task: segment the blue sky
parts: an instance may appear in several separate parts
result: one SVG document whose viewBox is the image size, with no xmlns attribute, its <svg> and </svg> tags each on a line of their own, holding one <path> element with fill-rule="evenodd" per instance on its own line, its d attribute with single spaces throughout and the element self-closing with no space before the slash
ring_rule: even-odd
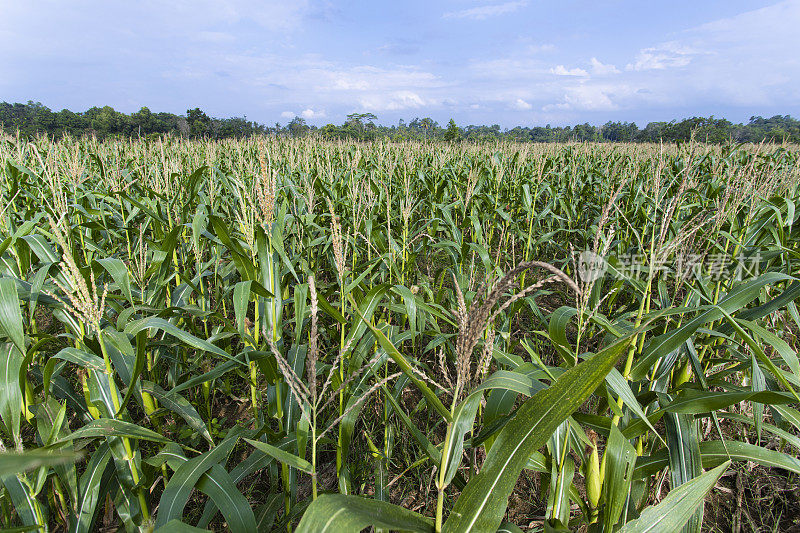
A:
<svg viewBox="0 0 800 533">
<path fill-rule="evenodd" d="M 269 124 L 302 115 L 311 124 L 341 123 L 349 112 L 373 112 L 384 125 L 427 115 L 443 124 L 452 117 L 460 124 L 499 124 L 504 127 L 628 120 L 643 125 L 650 121 L 711 114 L 745 122 L 752 115 L 790 114 L 800 118 L 800 0 L 783 1 L 703 0 L 662 2 L 619 0 L 462 0 L 386 2 L 327 1 L 175 0 L 169 2 L 106 0 L 0 0 L 0 101 L 40 101 L 53 109 L 83 110 L 104 104 L 129 113 L 147 105 L 151 110 L 181 113 L 197 105 L 214 117 L 241 116 Z"/>
</svg>

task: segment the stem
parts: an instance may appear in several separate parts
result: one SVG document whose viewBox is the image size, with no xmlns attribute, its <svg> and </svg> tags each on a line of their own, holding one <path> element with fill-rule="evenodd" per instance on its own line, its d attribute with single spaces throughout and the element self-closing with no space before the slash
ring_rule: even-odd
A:
<svg viewBox="0 0 800 533">
<path fill-rule="evenodd" d="M 337 478 L 340 476 L 343 465 L 342 442 L 342 426 L 340 425 L 338 431 L 338 435 L 336 457 L 336 468 Z M 340 278 L 340 292 L 341 296 L 340 311 L 342 316 L 345 316 L 346 306 L 346 288 L 344 280 Z M 339 367 L 339 372 L 340 382 L 344 384 L 345 374 L 345 361 L 346 357 L 343 355 L 340 360 Z M 339 395 L 339 416 L 342 416 L 344 412 L 344 390 L 340 390 Z M 345 332 L 344 325 L 340 325 L 340 351 L 345 347 Z"/>
<path fill-rule="evenodd" d="M 444 494 L 444 490 L 442 489 L 438 491 L 437 500 L 435 531 L 437 533 L 441 533 L 442 529 L 443 502 Z"/>
<path fill-rule="evenodd" d="M 115 411 L 113 415 L 115 418 L 120 410 L 120 402 L 114 379 L 114 375 L 109 356 L 108 356 L 103 339 L 102 331 L 97 327 L 97 336 L 101 349 L 106 368 L 106 373 L 108 374 L 113 406 Z M 135 460 L 129 437 L 122 437 L 123 444 L 126 456 L 125 458 L 129 465 L 135 486 L 139 484 L 140 479 L 138 470 L 135 464 Z M 145 496 L 143 487 L 139 487 L 137 493 L 144 520 L 148 520 L 150 516 Z"/>
<path fill-rule="evenodd" d="M 251 402 L 253 411 L 253 417 L 256 422 L 258 420 L 259 406 L 257 384 L 257 367 L 254 361 L 249 361 L 250 381 Z M 258 297 L 255 297 L 254 312 L 253 337 L 257 346 L 259 331 L 259 304 Z M 278 404 L 280 406 L 280 400 Z"/>
<path fill-rule="evenodd" d="M 442 448 L 442 456 L 439 471 L 439 478 L 436 484 L 438 493 L 437 498 L 436 527 L 436 533 L 440 533 L 442 526 L 443 504 L 444 496 L 446 487 L 445 483 L 446 477 L 446 473 L 449 463 L 449 444 L 452 437 L 453 423 L 448 423 L 445 439 Z M 455 409 L 457 396 L 457 392 L 453 399 L 453 403 L 451 409 L 451 416 Z"/>
<path fill-rule="evenodd" d="M 317 488 L 317 481 L 316 458 L 316 409 L 314 409 L 312 417 L 313 417 L 312 429 L 312 450 L 311 454 L 312 472 L 312 499 L 316 500 L 318 495 Z"/>
</svg>

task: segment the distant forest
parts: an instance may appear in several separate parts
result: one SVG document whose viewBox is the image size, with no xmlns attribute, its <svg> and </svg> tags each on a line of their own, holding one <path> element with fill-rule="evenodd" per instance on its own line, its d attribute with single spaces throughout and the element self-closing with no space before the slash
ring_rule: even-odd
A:
<svg viewBox="0 0 800 533">
<path fill-rule="evenodd" d="M 800 142 L 800 121 L 790 116 L 753 117 L 745 124 L 736 124 L 722 118 L 708 117 L 695 117 L 667 122 L 650 122 L 643 129 L 630 122 L 608 122 L 599 127 L 588 123 L 561 127 L 542 126 L 501 129 L 499 125 L 478 125 L 458 126 L 453 119 L 445 126 L 429 118 L 416 118 L 407 123 L 401 119 L 397 125 L 387 126 L 376 124 L 377 117 L 370 113 L 353 113 L 341 125 L 309 126 L 302 117 L 296 117 L 284 125 L 277 123 L 271 126 L 251 121 L 245 117 L 213 118 L 198 108 L 189 109 L 184 116 L 165 112 L 153 113 L 146 107 L 128 115 L 108 107 L 94 107 L 84 112 L 53 111 L 41 103 L 30 101 L 26 104 L 0 102 L 0 128 L 9 133 L 30 136 L 46 133 L 52 137 L 93 135 L 102 138 L 117 136 L 151 138 L 166 134 L 191 138 L 238 138 L 261 134 L 276 134 L 296 137 L 315 134 L 326 138 L 368 140 L 383 138 L 395 140 L 467 140 L 482 141 L 496 139 L 536 142 L 592 141 L 599 142 L 668 142 L 687 141 L 693 136 L 698 140 L 710 143 L 780 141 Z"/>
</svg>

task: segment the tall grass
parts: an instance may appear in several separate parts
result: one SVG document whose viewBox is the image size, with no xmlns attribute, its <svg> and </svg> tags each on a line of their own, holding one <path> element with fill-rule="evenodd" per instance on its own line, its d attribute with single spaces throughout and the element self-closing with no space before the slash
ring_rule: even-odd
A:
<svg viewBox="0 0 800 533">
<path fill-rule="evenodd" d="M 533 145 L 357 144 L 272 138 L 214 142 L 20 138 L 7 135 L 0 146 L 3 211 L 0 220 L 0 447 L 0 525 L 81 532 L 116 523 L 128 531 L 177 528 L 178 520 L 202 529 L 242 531 L 343 530 L 480 531 L 519 530 L 506 521 L 509 496 L 541 501 L 545 530 L 636 531 L 655 523 L 662 530 L 700 531 L 704 500 L 732 460 L 764 464 L 798 483 L 800 441 L 797 280 L 800 167 L 792 146 Z M 537 479 L 538 493 L 519 478 L 524 471 Z M 600 270 L 587 270 L 586 259 L 602 258 Z"/>
</svg>

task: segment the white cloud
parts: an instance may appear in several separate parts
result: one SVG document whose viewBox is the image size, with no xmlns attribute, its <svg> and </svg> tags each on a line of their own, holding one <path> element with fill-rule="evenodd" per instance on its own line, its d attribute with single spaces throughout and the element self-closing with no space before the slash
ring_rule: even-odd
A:
<svg viewBox="0 0 800 533">
<path fill-rule="evenodd" d="M 584 64 L 557 63 L 567 58 L 537 55 L 532 42 L 521 42 L 519 49 L 507 48 L 503 55 L 490 56 L 470 62 L 467 78 L 469 86 L 459 82 L 457 90 L 461 101 L 480 103 L 484 117 L 520 111 L 515 105 L 517 97 L 532 105 L 534 112 L 524 114 L 530 121 L 544 117 L 557 122 L 577 120 L 582 121 L 592 116 L 633 117 L 640 113 L 651 119 L 697 114 L 729 115 L 737 108 L 751 114 L 780 112 L 795 114 L 800 104 L 800 91 L 795 90 L 800 81 L 800 35 L 795 26 L 800 17 L 800 0 L 792 0 L 674 33 L 671 41 L 655 41 L 640 50 L 634 49 L 627 61 L 613 64 L 602 62 L 600 50 Z M 512 115 L 511 121 L 523 120 Z"/>
<path fill-rule="evenodd" d="M 321 91 L 329 91 L 327 90 L 350 92 L 385 91 L 404 89 L 425 88 L 439 86 L 440 82 L 434 74 L 414 68 L 405 68 L 401 67 L 390 69 L 380 68 L 369 65 L 361 65 L 348 68 L 344 68 L 334 65 L 324 65 L 317 69 L 310 69 L 306 72 L 312 80 L 316 77 L 316 90 Z"/>
<path fill-rule="evenodd" d="M 613 111 L 621 108 L 620 102 L 629 100 L 635 92 L 629 85 L 622 84 L 583 84 L 567 88 L 561 102 L 543 106 L 542 110 L 546 112 L 559 110 L 566 111 Z"/>
<path fill-rule="evenodd" d="M 751 40 L 753 45 L 772 46 L 798 42 L 797 32 L 788 33 L 797 27 L 797 23 L 800 18 L 800 2 L 796 0 L 786 0 L 769 6 L 754 10 L 745 12 L 729 18 L 719 19 L 690 30 L 690 32 L 704 33 L 715 38 L 720 41 L 726 41 L 730 43 L 740 43 Z"/>
<path fill-rule="evenodd" d="M 309 120 L 315 119 L 324 118 L 326 115 L 325 111 L 316 111 L 310 108 L 306 108 L 308 109 L 303 110 L 301 114 L 302 118 Z"/>
<path fill-rule="evenodd" d="M 594 57 L 592 57 L 591 60 L 592 69 L 592 73 L 600 76 L 620 73 L 619 69 L 618 69 L 612 64 L 605 64 L 601 62 Z"/>
<path fill-rule="evenodd" d="M 326 114 L 324 110 L 316 111 L 311 108 L 305 108 L 302 112 L 298 113 L 291 111 L 284 111 L 279 115 L 283 118 L 288 119 L 292 119 L 298 116 L 306 120 L 311 120 L 325 118 Z"/>
<path fill-rule="evenodd" d="M 197 105 L 215 117 L 243 115 L 262 122 L 287 121 L 299 116 L 308 120 L 340 122 L 348 112 L 373 110 L 382 122 L 419 116 L 509 125 L 541 120 L 545 116 L 554 123 L 634 117 L 665 118 L 692 113 L 722 115 L 738 109 L 760 113 L 776 112 L 796 114 L 800 106 L 800 33 L 796 28 L 800 15 L 800 0 L 789 0 L 688 29 L 655 25 L 653 40 L 635 45 L 624 59 L 615 55 L 632 41 L 600 42 L 578 63 L 571 55 L 571 33 L 551 37 L 506 25 L 518 17 L 524 24 L 533 14 L 528 0 L 457 0 L 444 9 L 432 2 L 421 12 L 392 22 L 394 34 L 421 21 L 424 28 L 412 41 L 392 40 L 378 52 L 367 35 L 352 34 L 352 47 L 329 47 L 335 33 L 364 23 L 361 19 L 344 21 L 350 8 L 341 7 L 336 24 L 320 25 L 316 5 L 309 0 L 290 3 L 280 0 L 178 0 L 162 5 L 150 0 L 126 3 L 73 0 L 69 8 L 58 0 L 0 1 L 0 87 L 6 99 L 39 99 L 52 108 L 82 109 L 107 103 L 127 113 L 145 105 L 155 110 L 178 112 Z M 504 23 L 485 38 L 496 41 L 476 48 L 470 44 L 453 51 L 449 46 L 454 21 L 485 20 L 495 16 Z M 621 29 L 622 21 L 615 26 L 600 25 L 586 30 L 588 39 Z M 92 7 L 97 23 L 86 27 L 80 16 Z"/>
<path fill-rule="evenodd" d="M 471 63 L 469 68 L 473 75 L 489 82 L 506 81 L 512 79 L 529 78 L 534 75 L 548 73 L 540 61 L 516 56 L 512 58 L 500 58 L 483 61 L 475 61 Z"/>
<path fill-rule="evenodd" d="M 513 106 L 515 109 L 522 110 L 528 110 L 532 109 L 532 105 L 526 101 L 520 98 L 517 98 Z"/>
<path fill-rule="evenodd" d="M 575 76 L 584 77 L 589 75 L 587 71 L 581 68 L 577 68 L 568 69 L 563 65 L 558 65 L 554 68 L 550 68 L 550 73 L 560 76 Z"/>
<path fill-rule="evenodd" d="M 698 51 L 688 46 L 677 41 L 669 41 L 661 44 L 657 46 L 643 49 L 638 53 L 635 62 L 626 66 L 626 70 L 660 70 L 687 66 L 692 61 L 693 57 Z"/>
<path fill-rule="evenodd" d="M 403 90 L 385 94 L 375 93 L 361 97 L 359 101 L 361 105 L 365 110 L 378 112 L 383 111 L 398 111 L 408 109 L 417 109 L 429 105 L 436 105 L 435 101 L 423 99 L 419 94 L 408 90 Z"/>
<path fill-rule="evenodd" d="M 497 4 L 493 4 L 480 6 L 459 11 L 445 13 L 442 17 L 446 19 L 453 18 L 463 18 L 475 20 L 482 20 L 491 17 L 511 13 L 527 5 L 527 0 L 518 0 Z"/>
<path fill-rule="evenodd" d="M 346 68 L 335 65 L 327 65 L 322 68 L 301 69 L 290 85 L 301 87 L 305 86 L 314 89 L 309 98 L 322 98 L 349 106 L 357 103 L 364 110 L 373 112 L 396 111 L 443 105 L 449 96 L 441 92 L 446 84 L 433 74 L 413 67 L 380 68 L 369 65 L 362 65 Z M 449 105 L 453 105 L 453 100 L 449 99 Z"/>
<path fill-rule="evenodd" d="M 683 108 L 692 113 L 722 114 L 732 105 L 752 114 L 770 108 L 791 113 L 800 105 L 800 93 L 795 89 L 800 80 L 800 60 L 795 52 L 800 48 L 800 32 L 795 28 L 800 17 L 800 0 L 789 0 L 708 23 L 683 31 L 673 40 L 640 50 L 621 77 L 638 86 L 638 92 L 633 96 L 642 107 L 660 107 Z"/>
<path fill-rule="evenodd" d="M 393 66 L 382 68 L 371 65 L 358 64 L 354 65 L 325 60 L 315 55 L 307 55 L 296 57 L 285 57 L 269 54 L 260 55 L 219 53 L 211 57 L 206 55 L 196 58 L 192 66 L 198 69 L 207 79 L 213 79 L 214 73 L 205 65 L 214 63 L 230 73 L 230 79 L 245 80 L 240 90 L 246 90 L 252 95 L 269 94 L 285 104 L 295 105 L 294 110 L 284 112 L 283 117 L 291 119 L 298 115 L 310 121 L 330 116 L 341 117 L 344 113 L 359 110 L 376 112 L 385 111 L 398 111 L 445 105 L 448 96 L 444 91 L 445 83 L 436 75 L 412 66 Z M 449 106 L 456 101 L 451 99 Z"/>
</svg>

